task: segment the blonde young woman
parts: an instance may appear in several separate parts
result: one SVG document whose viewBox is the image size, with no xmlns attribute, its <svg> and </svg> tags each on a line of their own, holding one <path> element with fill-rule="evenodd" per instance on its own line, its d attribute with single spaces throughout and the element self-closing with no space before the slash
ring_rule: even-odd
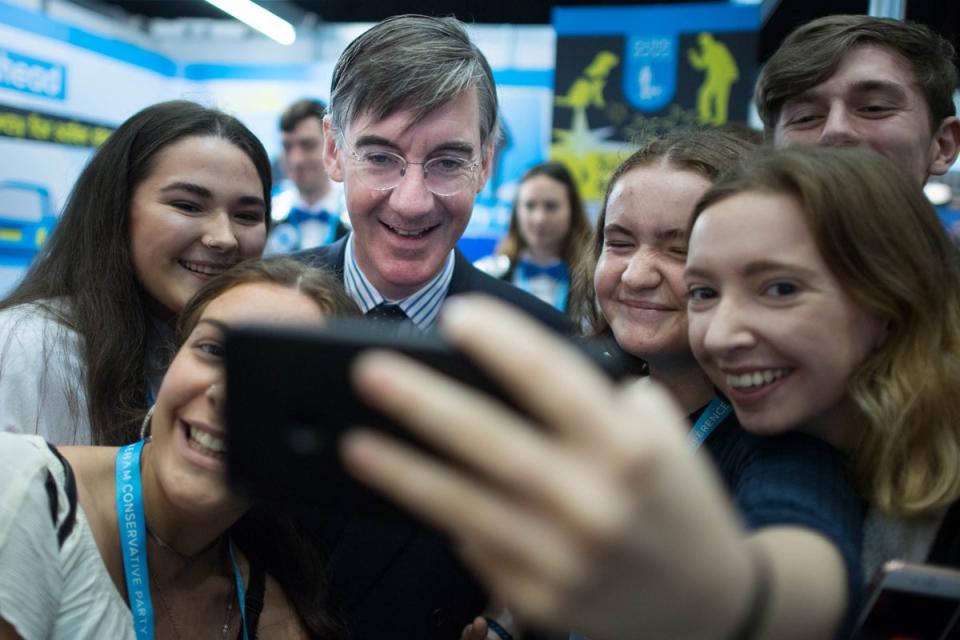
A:
<svg viewBox="0 0 960 640">
<path fill-rule="evenodd" d="M 876 154 L 849 150 L 797 150 L 759 159 L 716 186 L 697 206 L 686 281 L 690 292 L 690 343 L 709 376 L 729 396 L 745 429 L 767 432 L 789 429 L 813 432 L 849 456 L 857 485 L 873 507 L 865 527 L 864 570 L 868 578 L 885 559 L 960 565 L 957 513 L 946 510 L 960 498 L 960 408 L 953 400 L 960 388 L 960 261 L 936 214 L 920 190 L 903 172 Z M 757 375 L 742 365 L 763 365 L 763 382 L 744 384 L 747 374 Z"/>
</svg>

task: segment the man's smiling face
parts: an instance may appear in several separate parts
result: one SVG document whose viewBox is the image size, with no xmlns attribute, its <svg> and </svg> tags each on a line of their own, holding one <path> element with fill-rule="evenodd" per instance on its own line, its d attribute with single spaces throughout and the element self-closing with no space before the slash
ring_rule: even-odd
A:
<svg viewBox="0 0 960 640">
<path fill-rule="evenodd" d="M 325 156 L 329 177 L 345 183 L 346 202 L 353 229 L 356 260 L 365 276 L 388 298 L 397 299 L 413 294 L 440 272 L 449 253 L 461 236 L 470 218 L 476 194 L 482 189 L 489 171 L 490 157 L 481 144 L 477 92 L 471 89 L 414 123 L 413 110 L 400 110 L 376 122 L 367 113 L 356 117 L 343 132 L 343 149 L 336 146 L 336 136 L 326 120 Z M 452 156 L 480 163 L 469 185 L 460 192 L 447 196 L 437 196 L 426 187 L 422 164 L 410 164 L 399 184 L 390 190 L 376 190 L 364 185 L 352 153 L 366 153 L 371 151 L 384 151 L 399 155 L 411 163 L 423 163 L 440 156 Z"/>
</svg>

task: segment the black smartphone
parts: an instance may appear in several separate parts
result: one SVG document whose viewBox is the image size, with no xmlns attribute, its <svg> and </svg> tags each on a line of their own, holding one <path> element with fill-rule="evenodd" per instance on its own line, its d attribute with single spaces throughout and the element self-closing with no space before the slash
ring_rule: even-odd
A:
<svg viewBox="0 0 960 640">
<path fill-rule="evenodd" d="M 384 333 L 382 326 L 360 318 L 333 318 L 317 329 L 258 326 L 238 327 L 228 330 L 225 343 L 227 376 L 226 409 L 229 478 L 235 490 L 242 495 L 271 505 L 312 509 L 334 502 L 355 509 L 383 508 L 384 502 L 350 478 L 341 466 L 337 443 L 346 430 L 357 425 L 373 428 L 428 449 L 408 431 L 358 398 L 350 381 L 349 368 L 358 354 L 372 348 L 389 349 L 408 355 L 517 409 L 512 397 L 461 352 L 435 333 L 401 336 Z M 629 373 L 631 364 L 600 344 L 575 344 L 614 379 Z"/>
<path fill-rule="evenodd" d="M 853 640 L 954 640 L 960 637 L 960 571 L 929 565 L 912 564 L 900 561 L 890 561 L 883 565 L 874 579 L 872 588 L 853 635 Z"/>
</svg>

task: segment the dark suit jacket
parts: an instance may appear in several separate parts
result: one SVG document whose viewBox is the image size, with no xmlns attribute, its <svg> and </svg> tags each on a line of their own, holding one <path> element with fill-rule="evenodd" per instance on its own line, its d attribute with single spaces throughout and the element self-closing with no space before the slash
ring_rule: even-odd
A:
<svg viewBox="0 0 960 640">
<path fill-rule="evenodd" d="M 307 525 L 330 554 L 329 594 L 354 640 L 457 640 L 464 625 L 483 612 L 487 598 L 486 593 L 465 569 L 442 536 L 409 520 L 356 515 L 345 503 L 337 513 L 310 519 Z M 568 326 L 563 316 L 550 306 L 508 284 L 479 271 L 458 250 L 448 296 L 475 291 L 495 296 L 525 311 L 555 331 L 568 333 Z M 309 264 L 333 269 L 342 281 L 346 241 L 341 240 L 330 245 L 297 253 L 292 256 Z M 344 496 L 343 502 L 353 499 Z"/>
</svg>

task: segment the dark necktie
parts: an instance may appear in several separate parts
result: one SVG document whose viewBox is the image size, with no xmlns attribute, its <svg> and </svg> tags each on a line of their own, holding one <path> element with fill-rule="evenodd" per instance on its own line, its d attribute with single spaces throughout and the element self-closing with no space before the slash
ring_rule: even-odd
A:
<svg viewBox="0 0 960 640">
<path fill-rule="evenodd" d="M 393 334 L 399 333 L 400 328 L 407 324 L 408 317 L 398 304 L 382 303 L 367 312 L 366 317 L 381 326 L 384 331 Z"/>
</svg>

